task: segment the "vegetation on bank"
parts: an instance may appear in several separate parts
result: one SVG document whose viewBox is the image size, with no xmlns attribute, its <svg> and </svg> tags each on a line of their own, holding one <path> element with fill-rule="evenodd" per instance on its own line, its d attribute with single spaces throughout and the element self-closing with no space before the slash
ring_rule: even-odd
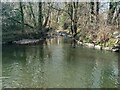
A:
<svg viewBox="0 0 120 90">
<path fill-rule="evenodd" d="M 31 2 L 16 2 L 10 3 L 6 2 L 2 2 L 2 30 L 3 34 L 2 35 L 3 43 L 12 43 L 10 42 L 18 41 L 24 39 L 44 39 L 54 37 L 60 34 L 55 34 L 58 32 L 67 32 L 62 36 L 67 36 L 67 37 L 71 36 L 73 41 L 73 45 L 77 45 L 77 41 L 84 43 L 91 43 L 95 45 L 98 45 L 102 47 L 116 47 L 120 46 L 120 2 L 114 2 L 110 1 L 112 2 L 64 2 L 60 3 L 56 2 L 37 2 L 39 3 Z"/>
</svg>

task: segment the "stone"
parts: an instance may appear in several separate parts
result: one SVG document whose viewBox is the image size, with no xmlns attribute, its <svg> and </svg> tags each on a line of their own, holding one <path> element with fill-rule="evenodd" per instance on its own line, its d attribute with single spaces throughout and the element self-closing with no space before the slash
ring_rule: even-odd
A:
<svg viewBox="0 0 120 90">
<path fill-rule="evenodd" d="M 111 51 L 118 52 L 120 51 L 120 46 L 115 46 L 111 49 L 113 50 Z"/>
<path fill-rule="evenodd" d="M 39 42 L 41 40 L 33 39 L 22 39 L 24 40 L 14 41 L 15 44 L 22 44 L 20 45 L 29 44 L 33 44 Z"/>
<path fill-rule="evenodd" d="M 78 44 L 82 45 L 83 43 L 84 42 L 77 41 Z"/>
<path fill-rule="evenodd" d="M 120 33 L 117 31 L 116 30 L 113 34 L 113 37 L 116 38 L 120 38 Z"/>
<path fill-rule="evenodd" d="M 99 45 L 95 45 L 95 49 L 100 49 L 101 51 L 102 47 Z"/>
<path fill-rule="evenodd" d="M 94 48 L 95 45 L 91 43 L 85 43 L 85 46 L 88 46 L 90 48 Z"/>
<path fill-rule="evenodd" d="M 103 47 L 103 50 L 107 50 L 110 51 L 111 49 L 111 47 Z"/>
</svg>

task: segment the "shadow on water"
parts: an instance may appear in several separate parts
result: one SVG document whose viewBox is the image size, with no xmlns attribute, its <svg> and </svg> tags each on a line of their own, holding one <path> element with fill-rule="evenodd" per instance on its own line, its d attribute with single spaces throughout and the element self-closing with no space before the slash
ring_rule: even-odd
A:
<svg viewBox="0 0 120 90">
<path fill-rule="evenodd" d="M 11 45 L 3 46 L 3 57 L 2 61 L 3 67 L 2 73 L 3 71 L 3 77 L 5 77 L 2 82 L 4 87 L 12 87 L 31 88 L 29 87 L 36 88 L 66 88 L 89 88 L 93 88 L 106 87 L 113 88 L 117 87 L 117 82 L 119 82 L 118 75 L 120 68 L 118 71 L 118 64 L 120 64 L 118 61 L 120 60 L 120 56 L 115 53 L 96 50 L 91 49 L 82 47 L 71 48 L 71 44 L 66 42 L 63 38 L 55 38 L 51 39 L 47 39 L 39 45 L 32 45 L 28 46 L 28 45 L 23 46 Z"/>
<path fill-rule="evenodd" d="M 118 79 L 119 89 L 120 87 L 120 53 L 118 53 Z"/>
</svg>

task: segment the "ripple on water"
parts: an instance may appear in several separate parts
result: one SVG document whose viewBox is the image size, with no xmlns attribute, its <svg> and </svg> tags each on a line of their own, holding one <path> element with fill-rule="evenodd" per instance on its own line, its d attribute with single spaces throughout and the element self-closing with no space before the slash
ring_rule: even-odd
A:
<svg viewBox="0 0 120 90">
<path fill-rule="evenodd" d="M 118 72 L 116 68 L 118 68 L 116 58 L 119 57 L 115 54 L 107 52 L 90 49 L 84 48 L 83 47 L 71 48 L 70 45 L 66 44 L 61 44 L 59 45 L 55 44 L 53 45 L 41 47 L 41 46 L 28 47 L 24 46 L 20 47 L 16 46 L 8 48 L 9 47 L 3 48 L 4 53 L 3 51 L 4 56 L 2 57 L 5 57 L 3 61 L 3 75 L 6 76 L 10 76 L 10 78 L 3 79 L 3 85 L 7 87 L 33 87 L 49 87 L 53 88 L 57 87 L 70 88 L 83 88 L 90 87 L 96 88 L 103 87 L 112 88 L 116 87 L 118 83 L 117 80 L 117 76 Z M 17 50 L 14 48 L 17 47 Z M 21 57 L 20 53 L 21 54 L 23 55 Z M 13 57 L 12 58 L 12 59 L 9 58 Z"/>
</svg>

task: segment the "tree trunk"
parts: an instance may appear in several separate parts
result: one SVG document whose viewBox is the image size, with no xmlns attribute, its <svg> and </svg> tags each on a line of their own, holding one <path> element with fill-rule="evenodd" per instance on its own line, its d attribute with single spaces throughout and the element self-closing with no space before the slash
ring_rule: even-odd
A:
<svg viewBox="0 0 120 90">
<path fill-rule="evenodd" d="M 99 2 L 96 2 L 96 14 L 99 15 Z"/>
<path fill-rule="evenodd" d="M 67 10 L 71 10 L 70 11 L 69 15 L 70 13 L 71 25 L 71 29 L 72 35 L 74 33 L 73 24 L 73 7 L 71 3 L 72 3 L 72 1 L 69 5 L 69 9 Z"/>
<path fill-rule="evenodd" d="M 43 26 L 44 27 L 46 27 L 48 23 L 50 14 L 50 9 L 49 7 L 47 14 L 47 18 L 46 16 L 45 22 Z M 50 4 L 49 2 L 49 6 L 50 8 Z"/>
<path fill-rule="evenodd" d="M 20 5 L 21 16 L 21 20 L 22 24 L 21 23 L 22 27 L 22 32 L 24 32 L 24 15 L 22 2 L 20 1 L 19 5 Z"/>
<path fill-rule="evenodd" d="M 119 25 L 120 21 L 120 7 L 119 6 L 120 2 L 117 2 L 117 5 L 114 16 L 112 20 L 113 25 L 114 25 L 118 26 L 116 27 L 119 28 L 120 23 Z"/>
<path fill-rule="evenodd" d="M 119 7 L 118 19 L 118 30 L 120 30 L 120 9 Z"/>
<path fill-rule="evenodd" d="M 95 16 L 94 9 L 94 2 L 90 2 L 90 11 L 91 15 L 90 20 L 92 24 L 94 21 L 94 14 Z"/>
<path fill-rule="evenodd" d="M 77 11 L 78 7 L 78 2 L 71 2 L 70 7 L 70 12 L 71 26 L 71 31 L 73 35 L 74 36 L 77 32 L 77 19 L 78 21 L 77 13 L 78 9 Z"/>
<path fill-rule="evenodd" d="M 33 18 L 34 26 L 35 28 L 36 26 L 36 21 L 35 17 L 32 6 L 30 2 L 29 1 L 30 10 Z"/>
<path fill-rule="evenodd" d="M 70 12 L 71 24 L 71 30 L 73 37 L 73 47 L 77 46 L 76 45 L 76 41 L 77 29 L 77 23 L 78 19 L 77 15 L 78 7 L 78 2 L 71 2 L 70 8 Z"/>
<path fill-rule="evenodd" d="M 99 2 L 96 2 L 96 30 L 98 30 L 99 26 Z"/>
<path fill-rule="evenodd" d="M 110 2 L 109 5 L 109 9 L 107 21 L 107 24 L 110 25 L 112 24 L 113 15 L 114 15 L 116 7 L 117 7 L 117 2 Z"/>
<path fill-rule="evenodd" d="M 56 19 L 56 23 L 59 23 L 59 20 L 60 10 L 58 10 Z"/>
<path fill-rule="evenodd" d="M 77 32 L 77 19 L 78 21 L 77 12 L 78 6 L 78 2 L 73 2 L 74 11 L 73 9 L 74 13 L 73 12 L 74 16 L 73 14 L 74 21 L 73 19 L 74 27 L 74 34 L 78 33 Z"/>
<path fill-rule="evenodd" d="M 39 10 L 38 13 L 39 11 L 38 18 L 38 30 L 42 31 L 40 30 L 42 30 L 42 2 L 39 2 L 38 8 L 39 6 Z"/>
</svg>

